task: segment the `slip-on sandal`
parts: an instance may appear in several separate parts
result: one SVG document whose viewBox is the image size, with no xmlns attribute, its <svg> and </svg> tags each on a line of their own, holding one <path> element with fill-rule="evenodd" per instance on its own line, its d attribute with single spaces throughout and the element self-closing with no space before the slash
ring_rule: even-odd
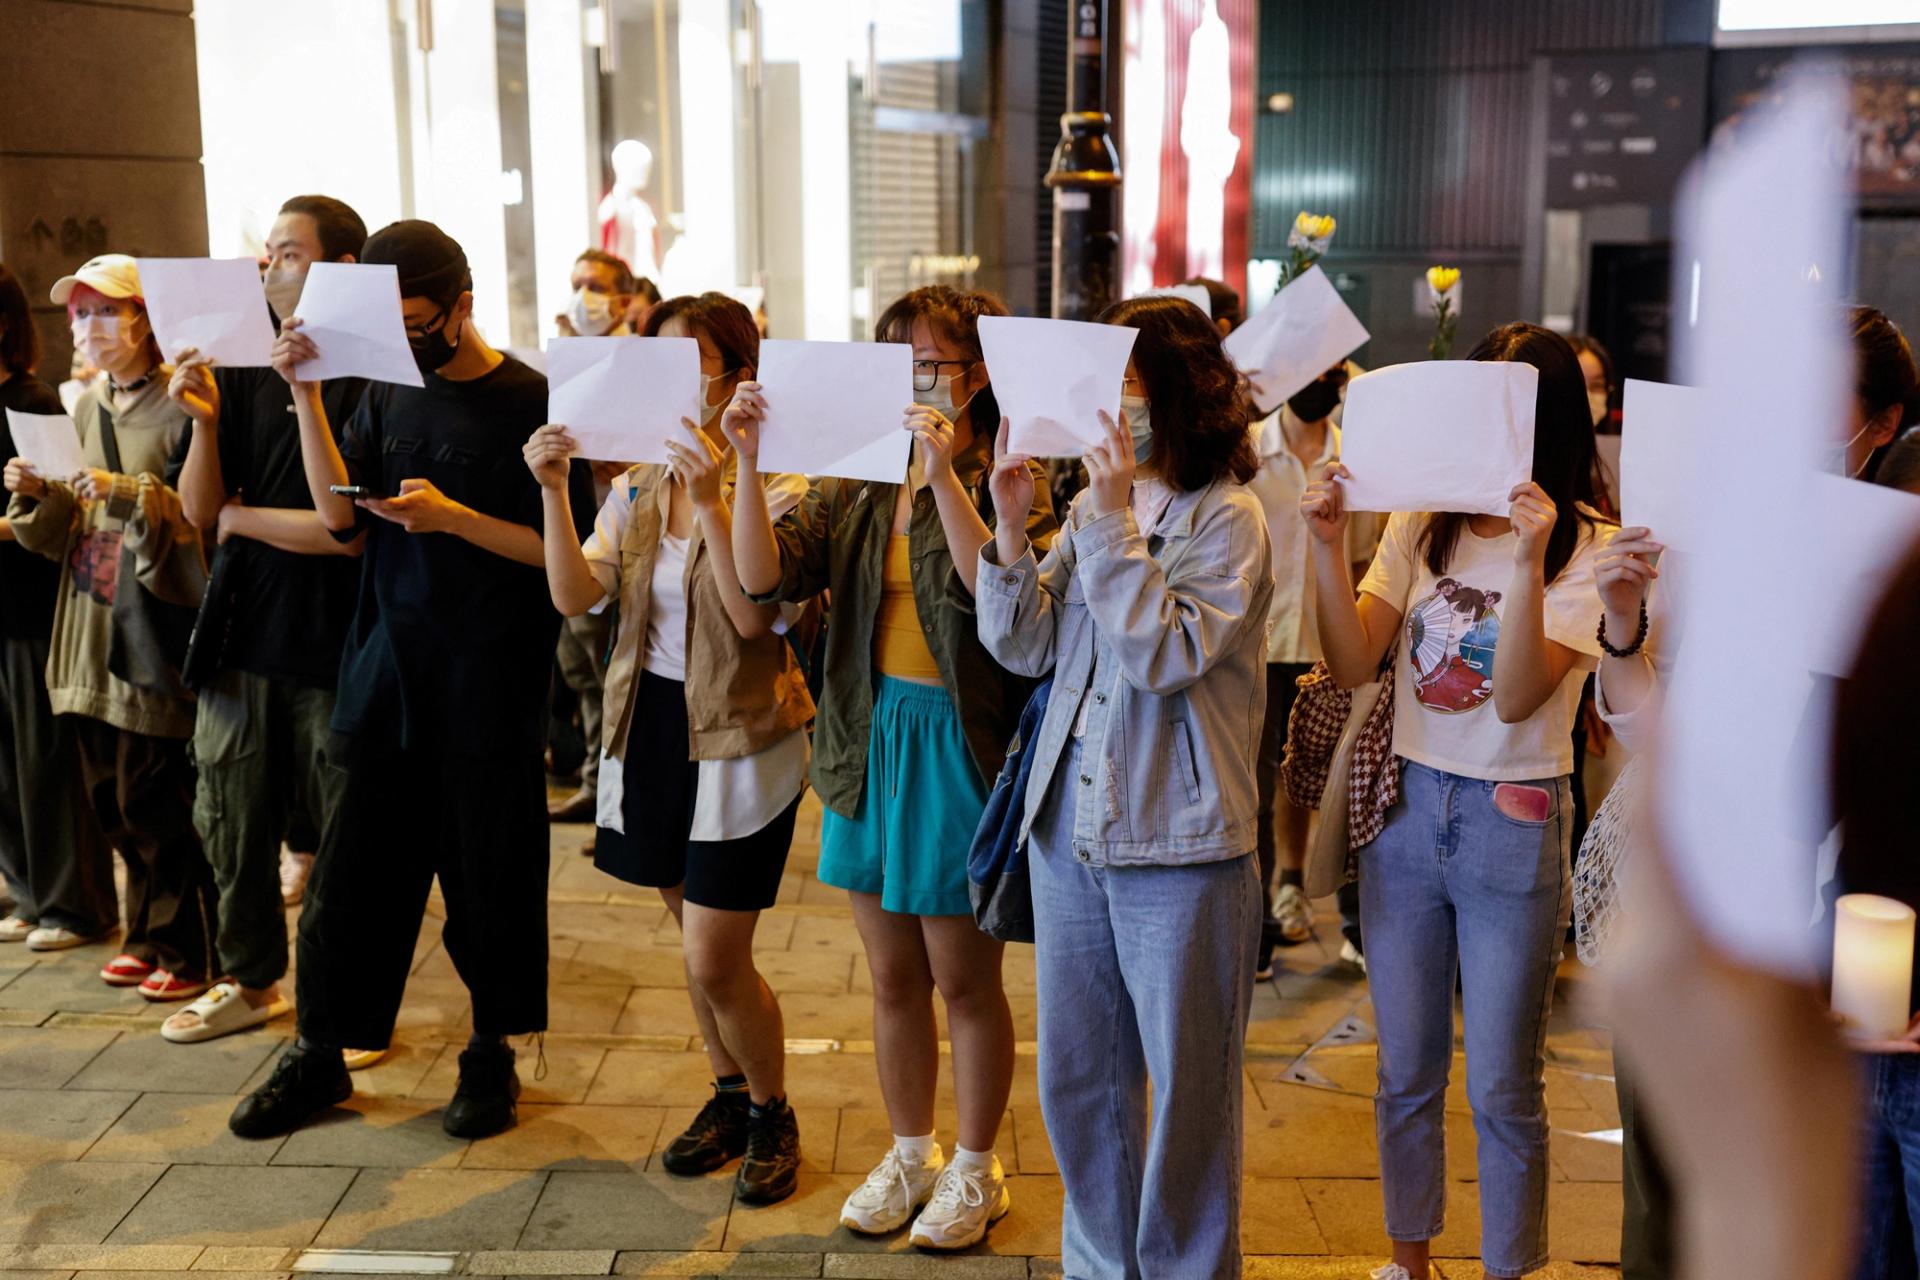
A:
<svg viewBox="0 0 1920 1280">
<path fill-rule="evenodd" d="M 0 943 L 24 942 L 36 928 L 35 922 L 11 915 L 0 921 Z"/>
<path fill-rule="evenodd" d="M 282 997 L 262 1006 L 252 1006 L 244 998 L 238 983 L 220 982 L 162 1024 L 161 1034 L 168 1042 L 186 1044 L 207 1041 L 256 1027 L 290 1011 L 291 1003 Z M 193 1014 L 193 1021 L 182 1021 Z"/>
<path fill-rule="evenodd" d="M 61 926 L 41 926 L 33 930 L 26 938 L 26 946 L 34 952 L 47 952 L 64 950 L 88 945 L 105 940 L 115 931 L 111 929 L 92 935 L 84 935 Z"/>
<path fill-rule="evenodd" d="M 347 1048 L 342 1050 L 343 1062 L 349 1072 L 362 1070 L 376 1065 L 388 1056 L 389 1049 L 359 1049 Z"/>
<path fill-rule="evenodd" d="M 138 987 L 139 994 L 151 1002 L 162 1003 L 193 999 L 205 993 L 213 984 L 210 978 L 186 978 L 164 969 L 155 969 Z"/>
<path fill-rule="evenodd" d="M 100 978 L 111 987 L 137 987 L 156 971 L 153 964 L 126 953 L 122 953 L 106 963 L 100 971 Z"/>
</svg>

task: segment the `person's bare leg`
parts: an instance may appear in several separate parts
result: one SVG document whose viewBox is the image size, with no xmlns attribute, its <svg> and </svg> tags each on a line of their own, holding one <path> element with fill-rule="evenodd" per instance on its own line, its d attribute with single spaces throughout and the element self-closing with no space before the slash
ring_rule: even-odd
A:
<svg viewBox="0 0 1920 1280">
<path fill-rule="evenodd" d="M 724 911 L 687 902 L 682 908 L 683 954 L 696 1008 L 704 1006 L 718 1029 L 709 1039 L 722 1045 L 721 1053 L 746 1076 L 752 1102 L 759 1105 L 785 1096 L 783 1015 L 775 997 L 753 963 L 752 943 L 759 912 Z"/>
<path fill-rule="evenodd" d="M 1430 1241 L 1409 1242 L 1396 1240 L 1393 1245 L 1393 1261 L 1405 1269 L 1413 1280 L 1430 1280 Z"/>
<path fill-rule="evenodd" d="M 864 943 L 873 986 L 876 1067 L 893 1134 L 904 1137 L 916 1137 L 934 1132 L 934 1106 L 938 1072 L 938 1038 L 932 1002 L 934 981 L 919 918 L 885 911 L 878 895 L 850 892 L 855 921 Z"/>
<path fill-rule="evenodd" d="M 935 983 L 948 1009 L 958 1116 L 958 1146 L 979 1153 L 993 1150 L 1009 1099 L 1014 1061 L 1014 1028 L 1002 981 L 1003 944 L 980 931 L 971 917 L 921 917 L 920 922 Z"/>
<path fill-rule="evenodd" d="M 726 1049 L 712 1008 L 696 983 L 689 976 L 688 994 L 715 1079 L 720 1080 L 743 1073 L 741 1068 Z M 684 900 L 681 886 L 659 889 L 661 897 L 681 928 L 683 940 L 683 964 L 685 959 L 685 935 Z"/>
</svg>

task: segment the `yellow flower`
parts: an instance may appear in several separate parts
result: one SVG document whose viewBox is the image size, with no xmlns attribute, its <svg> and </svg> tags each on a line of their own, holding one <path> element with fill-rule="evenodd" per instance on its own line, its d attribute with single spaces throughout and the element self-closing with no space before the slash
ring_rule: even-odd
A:
<svg viewBox="0 0 1920 1280">
<path fill-rule="evenodd" d="M 1430 289 L 1436 296 L 1444 295 L 1456 286 L 1461 278 L 1461 269 L 1435 265 L 1427 270 L 1426 279 Z"/>
<path fill-rule="evenodd" d="M 1301 238 L 1312 241 L 1326 240 L 1335 232 L 1336 220 L 1331 215 L 1317 215 L 1302 210 L 1295 219 L 1294 230 Z"/>
</svg>

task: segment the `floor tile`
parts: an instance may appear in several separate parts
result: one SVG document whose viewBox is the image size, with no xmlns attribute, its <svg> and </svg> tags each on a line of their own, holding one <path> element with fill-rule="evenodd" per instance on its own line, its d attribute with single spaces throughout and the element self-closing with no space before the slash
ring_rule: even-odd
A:
<svg viewBox="0 0 1920 1280">
<path fill-rule="evenodd" d="M 176 1165 L 159 1180 L 109 1238 L 111 1243 L 228 1245 L 304 1247 L 312 1241 L 356 1175 L 351 1169 L 295 1169 Z"/>
<path fill-rule="evenodd" d="M 0 1081 L 8 1088 L 33 1089 L 59 1089 L 115 1040 L 117 1033 L 110 1030 L 68 1030 L 40 1027 L 26 1028 L 0 1027 Z"/>
<path fill-rule="evenodd" d="M 703 1178 L 679 1179 L 665 1173 L 559 1171 L 551 1174 L 519 1242 L 520 1249 L 704 1250 L 721 1248 L 732 1199 L 732 1177 L 724 1173 Z"/>
<path fill-rule="evenodd" d="M 167 1042 L 157 1034 L 126 1034 L 105 1049 L 69 1082 L 68 1088 L 148 1092 L 237 1093 L 283 1041 L 279 1033 L 262 1031 L 238 1034 L 199 1044 L 181 1045 Z"/>
<path fill-rule="evenodd" d="M 449 1136 L 442 1127 L 444 1108 L 442 1103 L 416 1100 L 354 1098 L 343 1106 L 334 1108 L 288 1137 L 273 1158 L 274 1165 L 409 1168 L 450 1168 L 458 1166 L 469 1141 Z"/>
<path fill-rule="evenodd" d="M 495 1169 L 612 1171 L 645 1169 L 654 1151 L 666 1112 L 660 1108 L 531 1104 L 522 1102 L 518 1110 L 518 1124 L 505 1133 L 469 1145 L 460 1163 L 463 1168 Z"/>
<path fill-rule="evenodd" d="M 0 1153 L 0 1161 L 29 1164 L 80 1159 L 135 1101 L 135 1093 L 0 1088 Z"/>
<path fill-rule="evenodd" d="M 361 1171 L 315 1241 L 317 1247 L 386 1250 L 444 1250 L 507 1249 L 515 1247 L 548 1175 L 507 1171 L 378 1169 Z"/>
<path fill-rule="evenodd" d="M 82 1162 L 38 1165 L 0 1165 L 0 1243 L 96 1244 L 104 1240 L 167 1169 L 161 1164 L 95 1164 Z"/>
</svg>

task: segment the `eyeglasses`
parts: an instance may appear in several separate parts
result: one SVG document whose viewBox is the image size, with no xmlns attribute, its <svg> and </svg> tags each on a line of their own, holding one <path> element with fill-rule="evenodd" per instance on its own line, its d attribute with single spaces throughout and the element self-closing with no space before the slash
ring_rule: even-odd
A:
<svg viewBox="0 0 1920 1280">
<path fill-rule="evenodd" d="M 1123 392 L 1130 394 L 1144 394 L 1144 383 L 1139 377 L 1130 375 L 1123 377 Z"/>
<path fill-rule="evenodd" d="M 937 384 L 942 366 L 957 366 L 963 368 L 971 368 L 977 361 L 971 360 L 925 360 L 914 362 L 912 366 L 913 389 L 918 392 L 931 391 Z"/>
<path fill-rule="evenodd" d="M 437 314 L 424 325 L 417 327 L 409 325 L 405 330 L 407 337 L 412 339 L 429 337 L 443 329 L 449 317 L 448 309 L 442 308 Z"/>
</svg>

